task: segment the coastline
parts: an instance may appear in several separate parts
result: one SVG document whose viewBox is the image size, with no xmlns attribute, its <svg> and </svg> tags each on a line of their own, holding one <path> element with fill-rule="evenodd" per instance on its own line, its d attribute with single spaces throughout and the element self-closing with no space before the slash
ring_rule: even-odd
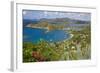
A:
<svg viewBox="0 0 100 73">
<path fill-rule="evenodd" d="M 43 29 L 47 29 L 48 31 L 48 28 L 47 27 L 43 27 L 31 26 L 31 24 L 29 24 L 25 27 L 34 28 Z"/>
</svg>

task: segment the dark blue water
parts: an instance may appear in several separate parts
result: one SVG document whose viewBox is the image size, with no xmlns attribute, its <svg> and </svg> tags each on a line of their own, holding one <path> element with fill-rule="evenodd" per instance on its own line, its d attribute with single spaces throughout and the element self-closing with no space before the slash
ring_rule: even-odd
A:
<svg viewBox="0 0 100 73">
<path fill-rule="evenodd" d="M 23 30 L 23 41 L 27 42 L 31 42 L 35 43 L 41 40 L 41 39 L 45 40 L 49 42 L 57 42 L 62 41 L 69 38 L 70 36 L 71 35 L 67 33 L 63 30 L 54 30 L 47 32 L 47 30 L 45 29 L 32 28 L 24 27 Z"/>
</svg>

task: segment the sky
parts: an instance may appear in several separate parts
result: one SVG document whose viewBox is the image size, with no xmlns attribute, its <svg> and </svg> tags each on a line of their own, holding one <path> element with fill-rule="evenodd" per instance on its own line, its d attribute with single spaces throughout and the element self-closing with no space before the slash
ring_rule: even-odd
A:
<svg viewBox="0 0 100 73">
<path fill-rule="evenodd" d="M 23 16 L 23 19 L 31 19 L 32 20 L 45 18 L 49 19 L 56 18 L 68 18 L 81 20 L 88 21 L 92 20 L 91 19 L 91 14 L 89 13 L 84 13 L 80 12 L 82 13 L 78 12 L 67 12 L 53 11 L 41 11 L 37 10 L 39 11 L 35 10 L 23 10 L 23 14 L 22 12 Z"/>
</svg>

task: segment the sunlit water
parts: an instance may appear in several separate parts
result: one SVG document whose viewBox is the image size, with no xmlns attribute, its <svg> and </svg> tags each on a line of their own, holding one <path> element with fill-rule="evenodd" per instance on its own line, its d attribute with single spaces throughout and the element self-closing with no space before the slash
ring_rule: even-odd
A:
<svg viewBox="0 0 100 73">
<path fill-rule="evenodd" d="M 57 42 L 69 39 L 70 38 L 70 34 L 66 32 L 63 30 L 56 30 L 48 31 L 45 29 L 32 28 L 24 27 L 23 30 L 23 41 L 26 42 L 31 42 L 35 43 L 41 40 L 41 39 L 45 40 L 49 42 Z"/>
</svg>

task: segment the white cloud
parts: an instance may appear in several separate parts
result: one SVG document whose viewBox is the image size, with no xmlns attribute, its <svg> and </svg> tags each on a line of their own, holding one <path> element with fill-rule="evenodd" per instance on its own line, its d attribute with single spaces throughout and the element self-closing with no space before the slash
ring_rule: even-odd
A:
<svg viewBox="0 0 100 73">
<path fill-rule="evenodd" d="M 26 15 L 27 11 L 23 11 L 23 14 Z"/>
</svg>

